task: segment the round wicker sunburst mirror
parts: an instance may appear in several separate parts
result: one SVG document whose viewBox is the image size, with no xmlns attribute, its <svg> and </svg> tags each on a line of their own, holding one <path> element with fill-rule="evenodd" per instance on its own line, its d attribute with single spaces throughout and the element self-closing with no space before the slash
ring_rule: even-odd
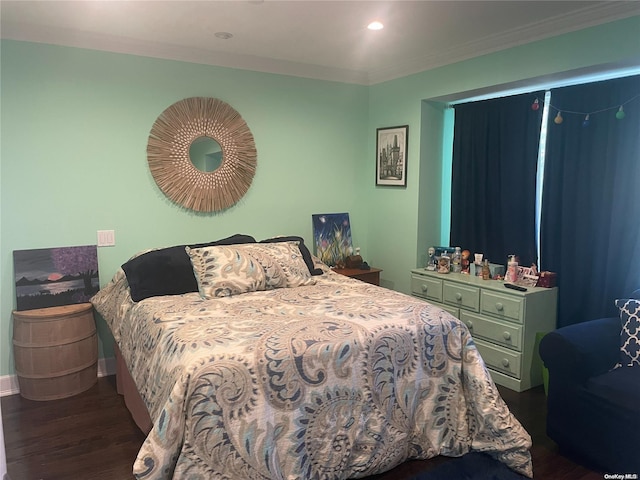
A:
<svg viewBox="0 0 640 480">
<path fill-rule="evenodd" d="M 205 97 L 192 97 L 177 102 L 170 106 L 157 118 L 150 132 L 147 148 L 147 157 L 151 173 L 158 186 L 167 197 L 186 208 L 202 212 L 221 211 L 237 203 L 247 193 L 256 172 L 257 153 L 252 133 L 238 112 L 228 104 L 218 99 Z M 191 145 L 200 143 L 204 140 L 215 140 L 221 153 L 213 169 L 202 168 L 201 164 L 190 156 Z"/>
</svg>

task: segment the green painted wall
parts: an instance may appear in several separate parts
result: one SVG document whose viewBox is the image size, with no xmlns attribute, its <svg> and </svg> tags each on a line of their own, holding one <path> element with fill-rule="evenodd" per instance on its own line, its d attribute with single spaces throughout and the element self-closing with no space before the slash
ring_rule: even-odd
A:
<svg viewBox="0 0 640 480">
<path fill-rule="evenodd" d="M 451 123 L 451 112 L 446 109 L 444 103 L 430 100 L 456 96 L 461 93 L 490 88 L 497 92 L 506 89 L 510 84 L 594 66 L 603 66 L 623 62 L 640 66 L 640 15 L 623 20 L 540 41 L 383 83 L 370 87 L 368 156 L 375 159 L 375 129 L 380 127 L 409 124 L 408 184 L 406 189 L 375 187 L 373 180 L 363 186 L 368 206 L 367 236 L 368 240 L 368 254 L 376 266 L 384 269 L 383 284 L 406 293 L 410 292 L 409 269 L 425 265 L 427 247 L 448 242 L 448 221 L 450 205 L 441 199 L 449 197 L 450 167 L 450 130 L 445 129 L 445 123 Z M 364 173 L 367 178 L 375 178 L 375 165 L 369 162 Z"/>
<path fill-rule="evenodd" d="M 11 312 L 15 304 L 12 250 L 91 244 L 95 244 L 97 229 L 115 229 L 116 246 L 98 248 L 101 284 L 107 283 L 121 264 L 137 251 L 150 247 L 211 240 L 240 232 L 263 238 L 280 234 L 301 235 L 312 245 L 312 213 L 349 212 L 352 220 L 354 241 L 366 256 L 364 209 L 358 194 L 367 137 L 368 91 L 366 87 L 117 54 L 4 40 L 1 47 L 1 238 L 0 375 L 13 373 Z M 239 111 L 253 132 L 258 153 L 258 168 L 251 188 L 239 203 L 221 214 L 190 213 L 168 201 L 157 187 L 147 168 L 146 147 L 149 132 L 158 115 L 172 103 L 190 96 L 208 96 L 222 99 Z M 100 357 L 112 356 L 112 339 L 100 318 L 99 325 Z"/>
<path fill-rule="evenodd" d="M 128 257 L 143 248 L 214 239 L 242 231 L 260 238 L 280 234 L 298 234 L 311 239 L 311 213 L 350 211 L 355 245 L 361 246 L 364 259 L 383 270 L 382 285 L 409 292 L 409 269 L 423 264 L 427 245 L 440 244 L 447 238 L 447 171 L 447 110 L 445 104 L 432 99 L 488 87 L 494 87 L 560 72 L 633 59 L 640 65 L 640 17 L 636 17 L 530 44 L 369 87 L 351 85 L 86 50 L 8 41 L 1 44 L 0 293 L 0 376 L 14 372 L 11 350 L 11 312 L 14 302 L 12 250 L 95 243 L 97 229 L 115 229 L 117 246 L 99 248 L 101 283 L 105 284 Z M 222 98 L 240 112 L 253 132 L 258 150 L 258 169 L 250 191 L 237 205 L 220 214 L 189 213 L 169 202 L 157 188 L 147 168 L 145 151 L 149 130 L 159 114 L 175 101 L 194 95 Z M 375 187 L 375 128 L 409 124 L 408 181 L 406 188 Z M 100 320 L 100 356 L 111 357 L 111 337 Z"/>
</svg>

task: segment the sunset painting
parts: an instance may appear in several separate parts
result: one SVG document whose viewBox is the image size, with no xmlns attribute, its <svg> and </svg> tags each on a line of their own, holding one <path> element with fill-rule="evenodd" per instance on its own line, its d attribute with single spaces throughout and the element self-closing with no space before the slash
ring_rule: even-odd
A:
<svg viewBox="0 0 640 480">
<path fill-rule="evenodd" d="M 16 309 L 20 311 L 87 302 L 99 290 L 99 283 L 97 253 L 97 245 L 66 247 L 25 250 L 17 250 L 13 252 L 17 304 Z"/>
</svg>

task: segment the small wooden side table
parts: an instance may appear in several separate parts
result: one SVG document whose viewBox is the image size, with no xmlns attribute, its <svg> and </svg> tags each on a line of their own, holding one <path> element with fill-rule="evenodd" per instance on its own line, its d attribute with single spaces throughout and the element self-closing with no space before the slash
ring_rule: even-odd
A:
<svg viewBox="0 0 640 480">
<path fill-rule="evenodd" d="M 353 268 L 332 269 L 334 272 L 343 275 L 353 278 L 375 285 L 380 285 L 380 273 L 383 269 L 373 268 L 373 267 L 368 270 Z"/>
<path fill-rule="evenodd" d="M 97 381 L 97 364 L 98 350 L 96 330 L 92 303 L 77 304 L 13 312 L 14 327 L 13 338 L 15 368 L 19 383 L 21 396 L 31 400 L 49 400 L 65 398 L 82 392 L 93 386 Z"/>
</svg>

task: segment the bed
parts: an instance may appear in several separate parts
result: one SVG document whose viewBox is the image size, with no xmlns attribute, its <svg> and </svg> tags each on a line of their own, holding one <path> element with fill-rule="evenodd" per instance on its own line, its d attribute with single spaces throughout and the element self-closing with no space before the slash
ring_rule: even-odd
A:
<svg viewBox="0 0 640 480">
<path fill-rule="evenodd" d="M 408 459 L 425 459 L 440 455 L 460 456 L 470 451 L 486 452 L 519 473 L 532 478 L 529 435 L 510 412 L 489 375 L 465 325 L 442 309 L 407 295 L 340 275 L 310 256 L 302 240 L 213 244 L 174 247 L 167 261 L 167 248 L 135 255 L 91 301 L 107 323 L 114 337 L 120 362 L 118 383 L 135 386 L 134 399 L 126 401 L 147 436 L 132 468 L 137 479 L 340 479 L 365 477 L 388 470 Z M 177 263 L 184 269 L 185 253 L 198 290 L 182 292 L 187 286 L 167 290 L 164 285 L 179 276 Z M 140 295 L 140 280 L 148 279 L 156 290 Z M 131 267 L 142 258 L 146 268 Z"/>
</svg>

